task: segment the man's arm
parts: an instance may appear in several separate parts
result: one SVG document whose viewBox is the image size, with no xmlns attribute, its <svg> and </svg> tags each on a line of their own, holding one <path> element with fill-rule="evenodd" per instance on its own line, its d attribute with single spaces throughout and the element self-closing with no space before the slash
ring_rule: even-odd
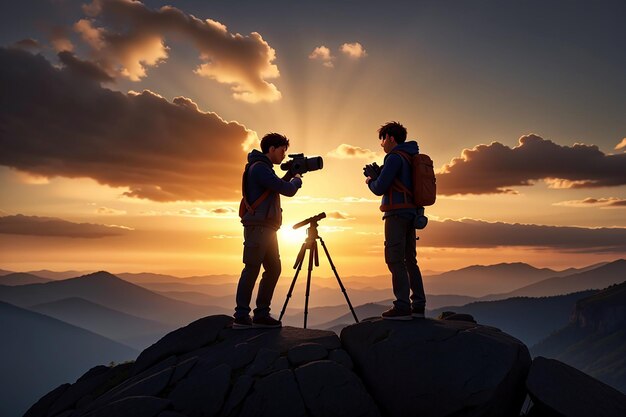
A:
<svg viewBox="0 0 626 417">
<path fill-rule="evenodd" d="M 251 174 L 258 182 L 263 187 L 279 193 L 280 194 L 290 197 L 296 194 L 297 190 L 301 187 L 302 183 L 301 179 L 297 177 L 292 178 L 288 181 L 279 178 L 274 172 L 274 171 L 264 164 L 259 164 L 252 168 Z"/>
<path fill-rule="evenodd" d="M 388 191 L 401 168 L 402 164 L 402 157 L 396 154 L 389 154 L 387 157 L 380 174 L 376 180 L 369 181 L 368 184 L 369 189 L 376 195 L 383 195 Z"/>
</svg>

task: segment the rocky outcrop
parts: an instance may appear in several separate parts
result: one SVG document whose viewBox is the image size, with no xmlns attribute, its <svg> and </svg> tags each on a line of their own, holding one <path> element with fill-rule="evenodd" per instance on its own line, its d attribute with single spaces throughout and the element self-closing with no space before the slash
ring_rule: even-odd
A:
<svg viewBox="0 0 626 417">
<path fill-rule="evenodd" d="M 449 315 L 445 320 L 422 319 L 400 322 L 371 319 L 345 328 L 340 338 L 332 332 L 299 328 L 232 330 L 232 318 L 225 316 L 212 316 L 201 319 L 171 333 L 141 353 L 135 362 L 111 367 L 98 366 L 90 370 L 73 384 L 64 384 L 46 395 L 26 413 L 26 417 L 72 417 L 123 416 L 143 417 L 328 416 L 495 416 L 518 415 L 527 392 L 525 384 L 530 363 L 529 350 L 518 340 L 494 328 L 475 324 L 471 317 Z M 549 401 L 536 380 L 529 379 L 537 403 Z M 539 383 L 548 377 L 539 376 Z"/>
<path fill-rule="evenodd" d="M 575 417 L 586 417 L 590 416 L 601 417 L 617 417 L 626 415 L 626 396 L 613 388 L 599 381 L 576 369 L 556 360 L 537 357 L 533 361 L 527 380 L 528 392 L 534 404 L 529 415 L 536 417 L 556 417 L 560 416 Z"/>
<path fill-rule="evenodd" d="M 516 415 L 519 411 L 525 396 L 523 386 L 531 360 L 526 346 L 516 339 L 494 328 L 477 325 L 468 321 L 422 319 L 407 322 L 376 320 L 364 322 L 345 328 L 341 335 L 342 344 L 354 362 L 356 371 L 384 415 L 401 417 L 416 416 L 493 416 Z"/>
</svg>

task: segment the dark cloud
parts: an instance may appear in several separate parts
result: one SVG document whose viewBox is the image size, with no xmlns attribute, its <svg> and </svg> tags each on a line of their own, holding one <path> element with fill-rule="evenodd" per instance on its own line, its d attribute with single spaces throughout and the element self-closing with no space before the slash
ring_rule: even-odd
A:
<svg viewBox="0 0 626 417">
<path fill-rule="evenodd" d="M 497 222 L 493 223 L 477 220 L 465 219 L 458 221 L 453 220 L 437 221 L 431 221 L 426 229 L 420 233 L 421 239 L 419 243 L 426 246 L 441 247 L 472 248 L 491 248 L 500 246 L 529 247 L 566 251 L 591 253 L 600 252 L 626 252 L 626 228 L 592 228 L 561 226 L 552 226 Z"/>
<path fill-rule="evenodd" d="M 626 154 L 606 155 L 595 145 L 576 144 L 570 147 L 559 145 L 535 135 L 520 137 L 518 146 L 511 148 L 497 142 L 464 150 L 461 157 L 453 159 L 437 176 L 438 190 L 442 195 L 465 194 L 513 193 L 511 187 L 532 185 L 533 181 L 544 180 L 553 188 L 591 188 L 626 185 Z"/>
<path fill-rule="evenodd" d="M 61 176 L 72 178 L 88 177 L 109 186 L 130 188 L 126 195 L 155 201 L 198 200 L 226 200 L 238 198 L 242 168 L 245 157 L 242 147 L 254 134 L 235 122 L 226 122 L 214 113 L 201 112 L 190 99 L 176 98 L 173 103 L 151 92 L 124 94 L 105 89 L 92 79 L 78 76 L 67 69 L 56 69 L 40 55 L 34 56 L 22 50 L 0 48 L 0 88 L 4 98 L 0 103 L 0 164 L 35 175 L 49 177 Z"/>
<path fill-rule="evenodd" d="M 72 52 L 66 51 L 58 52 L 58 56 L 61 62 L 70 70 L 78 74 L 79 76 L 89 78 L 99 82 L 113 82 L 115 79 L 108 74 L 97 65 L 91 62 L 78 59 Z"/>
<path fill-rule="evenodd" d="M 14 47 L 26 50 L 36 51 L 41 49 L 41 45 L 37 40 L 30 38 L 26 38 L 28 39 L 23 39 L 13 44 Z"/>
<path fill-rule="evenodd" d="M 234 98 L 250 102 L 280 100 L 281 94 L 275 85 L 265 80 L 279 77 L 279 71 L 275 63 L 275 52 L 257 31 L 247 36 L 230 33 L 222 23 L 210 19 L 202 20 L 171 6 L 164 6 L 157 10 L 150 9 L 139 1 L 119 0 L 95 0 L 82 8 L 89 17 L 76 22 L 74 29 L 90 47 L 93 60 L 110 75 L 123 76 L 136 81 L 146 76 L 146 67 L 157 65 L 168 58 L 168 48 L 165 43 L 165 38 L 173 35 L 191 42 L 199 50 L 201 62 L 194 73 L 232 86 Z"/>
<path fill-rule="evenodd" d="M 0 233 L 5 234 L 26 235 L 56 237 L 85 238 L 101 238 L 126 234 L 129 230 L 118 226 L 108 226 L 99 224 L 81 223 L 75 223 L 56 218 L 29 216 L 19 215 L 0 217 Z"/>
</svg>

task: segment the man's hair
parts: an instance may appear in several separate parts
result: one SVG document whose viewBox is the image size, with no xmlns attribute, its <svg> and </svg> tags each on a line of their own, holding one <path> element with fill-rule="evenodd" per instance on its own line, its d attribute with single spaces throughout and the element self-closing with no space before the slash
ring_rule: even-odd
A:
<svg viewBox="0 0 626 417">
<path fill-rule="evenodd" d="M 276 133 L 268 133 L 262 138 L 260 143 L 262 152 L 267 154 L 272 146 L 277 147 L 284 146 L 289 147 L 289 140 L 283 135 Z"/>
<path fill-rule="evenodd" d="M 393 121 L 385 124 L 380 127 L 378 131 L 379 135 L 379 139 L 384 139 L 386 135 L 392 136 L 397 143 L 404 143 L 406 139 L 407 135 L 407 129 L 403 125 L 398 122 Z"/>
</svg>

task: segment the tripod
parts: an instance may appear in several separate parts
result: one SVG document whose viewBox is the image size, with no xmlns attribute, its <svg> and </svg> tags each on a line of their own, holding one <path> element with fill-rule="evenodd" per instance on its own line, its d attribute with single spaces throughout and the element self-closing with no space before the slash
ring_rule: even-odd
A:
<svg viewBox="0 0 626 417">
<path fill-rule="evenodd" d="M 310 223 L 310 227 L 307 230 L 307 236 L 297 256 L 293 267 L 296 271 L 284 303 L 279 320 L 281 320 L 285 312 L 288 303 L 293 291 L 297 278 L 301 270 L 307 250 L 309 249 L 308 270 L 305 299 L 304 322 L 303 329 L 307 327 L 308 306 L 310 293 L 311 275 L 313 267 L 313 262 L 315 262 L 315 266 L 319 266 L 319 262 L 317 240 L 319 239 L 332 269 L 342 291 L 356 323 L 359 322 L 349 298 L 330 256 L 329 252 L 322 238 L 320 237 L 317 229 L 319 220 L 326 217 L 325 213 L 321 213 L 292 226 L 296 229 Z"/>
</svg>

